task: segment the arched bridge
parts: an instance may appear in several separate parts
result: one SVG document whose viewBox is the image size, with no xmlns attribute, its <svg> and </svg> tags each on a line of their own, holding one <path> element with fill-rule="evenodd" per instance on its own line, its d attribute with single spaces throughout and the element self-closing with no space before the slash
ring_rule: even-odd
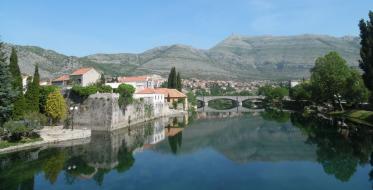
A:
<svg viewBox="0 0 373 190">
<path fill-rule="evenodd" d="M 242 103 L 247 100 L 251 100 L 250 101 L 255 103 L 256 102 L 262 102 L 262 100 L 266 97 L 262 96 L 197 96 L 196 98 L 197 100 L 202 102 L 204 107 L 206 107 L 208 106 L 208 102 L 213 100 L 224 99 L 228 99 L 236 102 L 238 106 L 242 106 Z"/>
</svg>

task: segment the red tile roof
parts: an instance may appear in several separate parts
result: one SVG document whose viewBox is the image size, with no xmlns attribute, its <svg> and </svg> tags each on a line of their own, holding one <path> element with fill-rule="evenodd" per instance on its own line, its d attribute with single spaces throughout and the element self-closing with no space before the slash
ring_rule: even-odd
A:
<svg viewBox="0 0 373 190">
<path fill-rule="evenodd" d="M 93 69 L 94 68 L 81 68 L 76 70 L 70 75 L 82 75 Z"/>
<path fill-rule="evenodd" d="M 133 76 L 129 77 L 120 77 L 118 78 L 118 82 L 143 82 L 148 80 L 148 77 L 146 76 Z"/>
<path fill-rule="evenodd" d="M 63 75 L 58 78 L 53 80 L 54 81 L 65 81 L 69 80 L 69 75 Z"/>
<path fill-rule="evenodd" d="M 136 93 L 139 94 L 164 94 L 165 97 L 176 98 L 186 98 L 186 95 L 175 89 L 161 88 L 144 88 L 144 89 Z"/>
</svg>

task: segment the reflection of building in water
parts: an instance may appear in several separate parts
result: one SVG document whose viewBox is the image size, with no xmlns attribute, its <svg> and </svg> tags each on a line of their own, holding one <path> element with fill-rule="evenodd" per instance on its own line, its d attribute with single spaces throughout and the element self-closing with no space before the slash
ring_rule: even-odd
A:
<svg viewBox="0 0 373 190">
<path fill-rule="evenodd" d="M 153 133 L 146 138 L 144 145 L 145 147 L 148 144 L 153 145 L 151 144 L 155 144 L 165 139 L 165 125 L 164 121 L 160 120 L 158 120 L 154 122 Z"/>
</svg>

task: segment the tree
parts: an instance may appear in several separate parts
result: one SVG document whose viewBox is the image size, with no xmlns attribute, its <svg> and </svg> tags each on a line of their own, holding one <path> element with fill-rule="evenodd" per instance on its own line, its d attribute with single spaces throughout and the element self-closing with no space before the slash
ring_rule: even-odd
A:
<svg viewBox="0 0 373 190">
<path fill-rule="evenodd" d="M 123 84 L 119 85 L 116 91 L 116 92 L 120 94 L 118 102 L 119 106 L 124 107 L 131 103 L 132 103 L 133 99 L 133 95 L 135 91 L 135 89 L 132 85 L 126 84 Z"/>
<path fill-rule="evenodd" d="M 36 65 L 35 68 L 34 75 L 32 81 L 27 90 L 25 95 L 28 112 L 39 112 L 39 102 L 40 84 L 40 76 L 38 70 L 38 65 Z"/>
<path fill-rule="evenodd" d="M 362 78 L 360 74 L 357 70 L 353 69 L 352 71 L 351 69 L 351 74 L 349 78 L 347 79 L 346 84 L 345 91 L 343 95 L 343 96 L 347 103 L 354 105 L 358 104 L 359 103 L 365 102 L 367 101 L 369 96 L 369 92 L 367 88 L 364 85 L 363 79 Z"/>
<path fill-rule="evenodd" d="M 298 101 L 305 100 L 311 100 L 311 93 L 312 91 L 311 86 L 309 82 L 304 82 L 298 85 L 297 85 L 290 89 L 290 94 L 289 94 L 291 99 Z"/>
<path fill-rule="evenodd" d="M 1 50 L 3 50 L 3 44 L 4 43 L 0 42 L 0 125 L 1 125 L 9 119 L 12 113 L 13 109 L 13 105 L 12 103 L 17 94 L 12 87 L 12 80 L 10 71 L 8 66 L 6 62 L 6 58 L 5 53 Z"/>
<path fill-rule="evenodd" d="M 100 79 L 98 83 L 101 85 L 105 85 L 106 81 L 105 79 L 105 75 L 103 74 L 101 74 Z"/>
<path fill-rule="evenodd" d="M 168 88 L 175 89 L 177 88 L 177 83 L 176 68 L 174 67 L 172 67 L 168 78 Z"/>
<path fill-rule="evenodd" d="M 176 80 L 177 82 L 176 89 L 181 92 L 182 90 L 182 82 L 180 72 L 179 73 L 178 71 Z"/>
<path fill-rule="evenodd" d="M 21 119 L 24 114 L 24 109 L 25 111 L 26 104 L 23 92 L 23 87 L 22 78 L 18 62 L 17 52 L 16 52 L 15 48 L 12 48 L 10 59 L 9 69 L 12 75 L 13 80 L 12 83 L 13 90 L 17 92 L 17 96 L 14 101 L 13 103 L 13 107 L 12 118 L 16 120 Z"/>
<path fill-rule="evenodd" d="M 325 57 L 320 57 L 316 60 L 315 65 L 311 70 L 311 82 L 313 91 L 312 94 L 312 98 L 316 101 L 320 103 L 329 102 L 333 104 L 338 103 L 341 110 L 343 110 L 343 107 L 341 103 L 342 97 L 346 89 L 347 80 L 351 75 L 351 71 L 346 62 L 337 52 L 331 52 L 324 56 Z"/>
<path fill-rule="evenodd" d="M 46 113 L 45 109 L 48 96 L 48 95 L 57 90 L 59 90 L 60 89 L 56 86 L 52 86 L 52 85 L 50 86 L 41 86 L 40 89 L 39 103 L 39 107 L 40 113 L 46 114 L 44 113 Z"/>
<path fill-rule="evenodd" d="M 360 65 L 359 63 L 360 68 L 364 71 L 362 77 L 364 81 L 366 87 L 372 92 L 373 90 L 373 13 L 371 10 L 369 13 L 369 21 L 365 21 L 364 19 L 360 20 L 359 26 L 360 30 L 361 45 L 360 54 L 361 58 L 359 61 Z"/>
<path fill-rule="evenodd" d="M 55 91 L 49 94 L 47 98 L 45 110 L 48 117 L 50 117 L 52 120 L 53 124 L 55 124 L 66 117 L 67 108 L 66 103 L 62 95 L 59 91 L 60 90 L 55 90 Z"/>
</svg>

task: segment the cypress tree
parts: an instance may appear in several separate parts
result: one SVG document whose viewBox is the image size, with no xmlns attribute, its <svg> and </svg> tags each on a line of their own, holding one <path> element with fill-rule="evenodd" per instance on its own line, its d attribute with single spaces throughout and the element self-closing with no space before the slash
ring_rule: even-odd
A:
<svg viewBox="0 0 373 190">
<path fill-rule="evenodd" d="M 176 89 L 180 91 L 181 93 L 182 89 L 182 83 L 180 73 L 179 71 L 177 74 L 177 82 Z"/>
<path fill-rule="evenodd" d="M 365 21 L 364 19 L 360 20 L 359 26 L 360 30 L 361 44 L 360 54 L 361 58 L 359 61 L 359 65 L 362 70 L 363 70 L 363 74 L 362 77 L 367 88 L 372 92 L 373 92 L 373 13 L 371 10 L 369 13 L 369 21 Z"/>
<path fill-rule="evenodd" d="M 17 92 L 17 96 L 14 101 L 13 104 L 14 108 L 13 106 L 12 118 L 16 120 L 20 119 L 23 116 L 26 105 L 25 99 L 23 93 L 23 87 L 22 78 L 18 62 L 17 52 L 16 52 L 15 48 L 12 48 L 10 59 L 10 61 L 9 68 L 13 79 L 12 84 L 13 89 Z"/>
<path fill-rule="evenodd" d="M 40 86 L 39 81 L 40 83 L 40 76 L 38 70 L 38 65 L 36 65 L 35 68 L 34 75 L 32 81 L 28 86 L 28 87 L 27 91 L 25 95 L 27 107 L 29 112 L 39 112 L 39 100 Z"/>
<path fill-rule="evenodd" d="M 174 89 L 177 87 L 177 83 L 176 68 L 174 67 L 172 67 L 168 78 L 168 88 Z"/>
<path fill-rule="evenodd" d="M 0 42 L 0 126 L 4 123 L 8 120 L 9 120 L 12 113 L 13 107 L 12 103 L 17 94 L 13 89 L 12 86 L 12 81 L 11 74 L 9 68 L 9 67 L 6 62 L 6 58 L 5 53 L 1 50 L 3 50 L 3 44 L 4 43 Z"/>
</svg>

